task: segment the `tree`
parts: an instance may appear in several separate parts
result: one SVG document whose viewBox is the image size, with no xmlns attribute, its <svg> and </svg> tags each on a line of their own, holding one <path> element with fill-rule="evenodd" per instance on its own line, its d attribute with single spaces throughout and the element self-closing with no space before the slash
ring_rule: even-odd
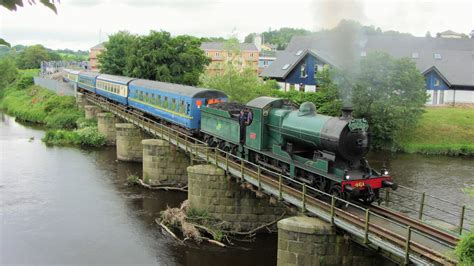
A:
<svg viewBox="0 0 474 266">
<path fill-rule="evenodd" d="M 415 125 L 423 112 L 423 108 L 427 98 L 424 76 L 417 69 L 415 63 L 408 58 L 396 59 L 385 53 L 380 53 L 369 53 L 366 57 L 361 60 L 359 69 L 354 75 L 354 85 L 351 93 L 355 116 L 366 118 L 371 126 L 371 131 L 373 135 L 373 145 L 376 147 L 382 147 L 393 143 L 404 131 L 409 129 Z"/>
<path fill-rule="evenodd" d="M 0 46 L 12 47 L 11 46 L 11 45 L 3 39 L 1 37 L 0 40 Z"/>
<path fill-rule="evenodd" d="M 29 69 L 40 68 L 41 62 L 44 61 L 55 61 L 61 59 L 59 54 L 47 49 L 41 45 L 35 45 L 26 48 L 17 55 L 16 59 L 16 63 L 19 69 Z"/>
<path fill-rule="evenodd" d="M 256 75 L 255 70 L 249 67 L 243 67 L 235 62 L 238 61 L 237 57 L 224 61 L 223 66 L 223 73 L 219 75 L 206 74 L 201 76 L 201 84 L 203 87 L 216 89 L 224 92 L 228 95 L 230 100 L 241 103 L 245 103 L 259 96 L 267 96 L 272 95 L 274 90 L 279 88 L 275 81 L 270 81 L 264 82 Z M 224 45 L 228 48 L 233 49 L 233 43 L 232 40 Z"/>
<path fill-rule="evenodd" d="M 149 35 L 137 37 L 130 48 L 130 54 L 128 58 L 125 70 L 125 74 L 129 76 L 160 81 L 190 85 L 197 85 L 200 77 L 209 61 L 203 50 L 200 49 L 201 42 L 198 38 L 186 35 L 172 37 L 169 32 L 161 31 L 162 32 L 151 31 Z"/>
<path fill-rule="evenodd" d="M 7 85 L 11 83 L 16 79 L 18 72 L 13 59 L 9 56 L 6 57 L 0 60 L 0 90 L 3 90 Z"/>
<path fill-rule="evenodd" d="M 282 28 L 278 30 L 273 30 L 269 29 L 269 30 L 261 34 L 265 43 L 276 44 L 279 50 L 284 50 L 289 42 L 293 36 L 299 36 L 308 35 L 312 33 L 306 29 L 292 28 Z M 249 33 L 245 38 L 244 42 L 249 43 L 253 43 L 253 39 L 256 33 Z"/>
<path fill-rule="evenodd" d="M 133 35 L 126 31 L 120 31 L 110 36 L 109 35 L 109 40 L 104 44 L 105 48 L 105 51 L 98 55 L 99 67 L 103 73 L 111 74 L 116 75 L 125 75 L 126 68 L 128 60 L 130 60 L 130 50 L 132 46 L 137 40 L 137 36 Z"/>
<path fill-rule="evenodd" d="M 7 9 L 11 11 L 16 11 L 18 7 L 24 7 L 23 0 L 4 0 L 0 2 L 0 5 Z M 39 2 L 50 9 L 56 13 L 57 13 L 56 5 L 54 0 L 39 0 Z M 31 5 L 36 4 L 36 0 L 28 0 L 27 2 Z M 59 1 L 60 0 L 56 1 L 59 2 Z"/>
</svg>

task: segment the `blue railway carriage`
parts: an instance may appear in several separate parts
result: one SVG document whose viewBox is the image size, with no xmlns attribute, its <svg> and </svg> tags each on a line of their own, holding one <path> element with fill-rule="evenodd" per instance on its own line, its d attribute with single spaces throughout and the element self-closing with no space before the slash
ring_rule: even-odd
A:
<svg viewBox="0 0 474 266">
<path fill-rule="evenodd" d="M 128 102 L 129 106 L 133 107 L 154 116 L 184 127 L 190 130 L 195 131 L 199 129 L 201 116 L 200 107 L 214 103 L 227 101 L 227 95 L 221 91 L 215 90 L 162 82 L 139 79 L 130 82 L 129 88 L 129 95 Z"/>
<path fill-rule="evenodd" d="M 79 73 L 77 85 L 78 89 L 81 89 L 89 91 L 95 93 L 96 91 L 95 86 L 96 88 L 96 78 L 101 74 L 97 72 L 83 71 Z"/>
<path fill-rule="evenodd" d="M 64 76 L 64 80 L 67 82 L 71 82 L 76 83 L 78 82 L 78 78 L 80 71 L 69 69 L 64 69 L 65 74 Z"/>
<path fill-rule="evenodd" d="M 127 106 L 128 85 L 134 78 L 113 75 L 101 74 L 96 79 L 96 93 L 104 97 Z"/>
</svg>

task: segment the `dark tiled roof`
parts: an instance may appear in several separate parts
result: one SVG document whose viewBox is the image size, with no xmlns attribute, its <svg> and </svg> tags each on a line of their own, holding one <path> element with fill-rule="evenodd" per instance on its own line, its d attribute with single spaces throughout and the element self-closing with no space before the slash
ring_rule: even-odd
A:
<svg viewBox="0 0 474 266">
<path fill-rule="evenodd" d="M 262 76 L 275 77 L 281 77 L 281 67 L 288 63 L 293 64 L 295 59 L 289 55 L 299 50 L 309 50 L 314 54 L 327 60 L 329 64 L 336 66 L 342 66 L 350 64 L 356 60 L 360 60 L 362 52 L 369 53 L 375 51 L 383 51 L 397 58 L 407 57 L 412 59 L 416 64 L 418 69 L 423 72 L 435 66 L 447 80 L 452 84 L 457 85 L 474 86 L 474 39 L 436 38 L 385 35 L 379 36 L 360 36 L 352 45 L 342 42 L 339 36 L 325 35 L 319 36 L 303 36 L 293 37 L 286 50 L 284 55 L 279 55 L 272 65 L 268 67 L 262 72 Z M 442 59 L 436 59 L 434 54 L 439 54 Z M 419 58 L 411 58 L 415 52 Z"/>
<path fill-rule="evenodd" d="M 225 43 L 223 42 L 203 42 L 201 45 L 201 49 L 206 50 L 225 50 Z M 251 51 L 258 52 L 258 50 L 256 46 L 254 44 L 250 43 L 240 43 L 239 45 L 239 49 L 242 51 Z"/>
</svg>

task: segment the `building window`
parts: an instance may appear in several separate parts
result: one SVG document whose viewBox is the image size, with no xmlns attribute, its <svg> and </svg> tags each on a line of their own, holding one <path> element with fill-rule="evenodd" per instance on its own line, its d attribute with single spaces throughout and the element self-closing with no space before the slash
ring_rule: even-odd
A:
<svg viewBox="0 0 474 266">
<path fill-rule="evenodd" d="M 412 58 L 416 59 L 420 57 L 419 56 L 418 52 L 413 52 L 412 54 Z"/>
<path fill-rule="evenodd" d="M 253 58 L 254 54 L 252 53 L 250 53 L 250 57 Z"/>
<path fill-rule="evenodd" d="M 263 63 L 264 66 L 268 66 L 268 61 L 264 60 Z"/>
<path fill-rule="evenodd" d="M 438 78 L 437 80 L 435 77 L 434 86 L 436 87 L 440 86 L 440 82 Z"/>
<path fill-rule="evenodd" d="M 362 57 L 366 57 L 367 55 L 366 51 L 361 51 L 360 56 Z"/>
<path fill-rule="evenodd" d="M 300 73 L 300 77 L 302 78 L 306 78 L 307 76 L 306 68 L 306 64 L 304 62 L 301 66 Z"/>
<path fill-rule="evenodd" d="M 437 53 L 434 54 L 434 59 L 440 60 L 441 58 L 441 54 Z"/>
<path fill-rule="evenodd" d="M 216 57 L 220 57 L 220 53 L 218 52 L 216 52 L 215 55 Z"/>
</svg>

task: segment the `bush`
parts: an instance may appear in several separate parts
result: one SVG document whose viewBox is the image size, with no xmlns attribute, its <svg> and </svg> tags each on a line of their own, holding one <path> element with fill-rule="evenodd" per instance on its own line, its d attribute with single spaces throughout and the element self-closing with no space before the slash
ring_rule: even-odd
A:
<svg viewBox="0 0 474 266">
<path fill-rule="evenodd" d="M 470 265 L 474 265 L 474 232 L 472 232 L 462 236 L 456 248 L 456 253 L 459 258 L 459 261 L 460 265 L 464 265 L 466 266 Z"/>
<path fill-rule="evenodd" d="M 33 85 L 34 84 L 34 80 L 32 76 L 21 76 L 18 81 L 17 84 L 17 88 L 20 89 L 25 89 Z"/>
<path fill-rule="evenodd" d="M 99 147 L 105 145 L 106 140 L 104 136 L 99 133 L 96 127 L 87 127 L 80 129 L 71 131 L 65 130 L 48 130 L 42 140 L 46 143 L 52 145 L 75 145 L 95 147 Z"/>
</svg>

